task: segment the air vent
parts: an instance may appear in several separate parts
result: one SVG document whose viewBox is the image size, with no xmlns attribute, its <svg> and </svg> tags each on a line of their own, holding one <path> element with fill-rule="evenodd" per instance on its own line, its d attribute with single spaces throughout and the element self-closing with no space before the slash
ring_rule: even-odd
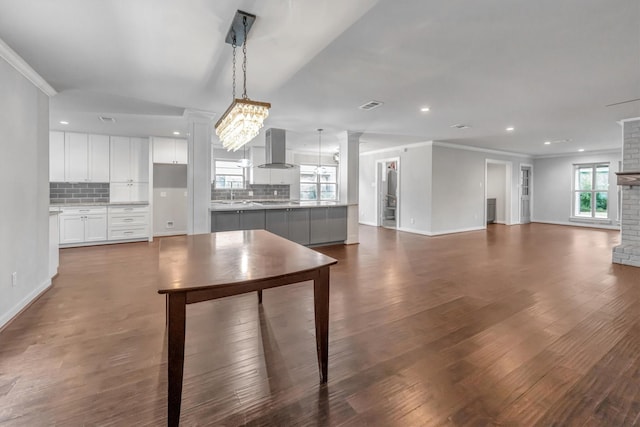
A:
<svg viewBox="0 0 640 427">
<path fill-rule="evenodd" d="M 103 116 L 99 116 L 99 118 L 102 122 L 107 123 L 115 123 L 115 118 Z"/>
<path fill-rule="evenodd" d="M 567 143 L 572 141 L 572 139 L 568 138 L 567 139 L 551 140 L 547 142 L 550 142 L 552 144 L 558 144 Z"/>
<path fill-rule="evenodd" d="M 455 124 L 450 126 L 451 128 L 460 129 L 467 129 L 471 127 L 469 125 L 461 124 Z"/>
<path fill-rule="evenodd" d="M 358 107 L 361 109 L 366 110 L 371 110 L 381 106 L 382 104 L 383 106 L 383 102 L 372 100 Z"/>
</svg>

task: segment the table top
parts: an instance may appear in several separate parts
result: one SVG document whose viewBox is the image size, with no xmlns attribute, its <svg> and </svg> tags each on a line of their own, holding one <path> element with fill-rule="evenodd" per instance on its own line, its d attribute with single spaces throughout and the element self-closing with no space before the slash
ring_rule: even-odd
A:
<svg viewBox="0 0 640 427">
<path fill-rule="evenodd" d="M 214 288 L 220 286 L 255 282 L 269 278 L 276 278 L 316 269 L 322 267 L 336 264 L 337 260 L 295 243 L 264 230 L 251 230 L 247 231 L 235 231 L 161 238 L 159 253 L 159 275 L 158 292 L 162 294 Z"/>
</svg>

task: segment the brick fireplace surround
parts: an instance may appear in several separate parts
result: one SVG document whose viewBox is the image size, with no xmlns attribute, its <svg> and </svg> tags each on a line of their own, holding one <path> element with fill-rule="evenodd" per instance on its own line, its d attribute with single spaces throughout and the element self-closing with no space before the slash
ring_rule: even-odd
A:
<svg viewBox="0 0 640 427">
<path fill-rule="evenodd" d="M 640 267 L 640 186 L 635 186 L 622 186 L 622 193 L 621 228 L 621 244 L 613 249 L 613 263 L 630 265 Z M 622 172 L 638 172 L 640 175 L 640 118 L 636 118 L 623 121 L 623 167 Z"/>
</svg>

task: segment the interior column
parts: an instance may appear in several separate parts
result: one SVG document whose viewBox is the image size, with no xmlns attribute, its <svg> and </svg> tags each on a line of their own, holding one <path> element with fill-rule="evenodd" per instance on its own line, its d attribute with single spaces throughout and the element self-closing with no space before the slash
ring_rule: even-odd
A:
<svg viewBox="0 0 640 427">
<path fill-rule="evenodd" d="M 359 148 L 361 132 L 354 132 L 348 131 L 339 137 L 340 141 L 339 184 L 340 201 L 347 204 L 348 211 L 347 236 L 346 244 L 354 244 L 359 243 L 359 234 L 358 230 L 359 222 Z"/>
<path fill-rule="evenodd" d="M 187 173 L 188 207 L 187 230 L 188 234 L 202 234 L 211 232 L 209 207 L 211 198 L 211 149 L 213 122 L 213 114 L 200 111 L 187 111 L 186 115 L 188 120 L 188 162 Z"/>
</svg>

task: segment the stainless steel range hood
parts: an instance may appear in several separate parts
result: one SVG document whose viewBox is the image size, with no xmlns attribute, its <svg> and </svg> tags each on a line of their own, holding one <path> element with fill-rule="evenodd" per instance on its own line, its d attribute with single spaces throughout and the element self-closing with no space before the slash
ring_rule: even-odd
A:
<svg viewBox="0 0 640 427">
<path fill-rule="evenodd" d="M 257 167 L 261 168 L 282 169 L 294 168 L 293 164 L 286 163 L 286 131 L 283 129 L 271 128 L 266 130 L 265 134 L 266 140 L 266 148 L 265 146 L 266 154 L 265 159 L 266 163 Z"/>
</svg>

